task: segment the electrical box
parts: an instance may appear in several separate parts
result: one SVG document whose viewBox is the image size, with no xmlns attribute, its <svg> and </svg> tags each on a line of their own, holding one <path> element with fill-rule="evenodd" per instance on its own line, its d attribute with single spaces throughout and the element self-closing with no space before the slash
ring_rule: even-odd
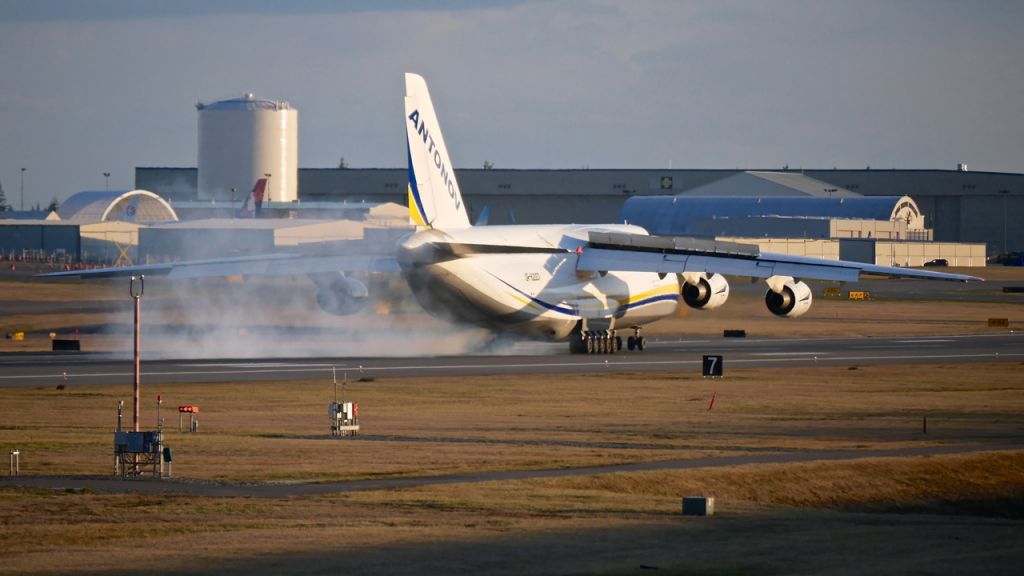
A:
<svg viewBox="0 0 1024 576">
<path fill-rule="evenodd" d="M 135 476 L 142 476 L 163 477 L 164 472 L 162 456 L 164 452 L 162 431 L 144 431 L 138 432 L 117 430 L 114 434 L 114 474 L 124 477 Z"/>
<path fill-rule="evenodd" d="M 715 501 L 714 497 L 695 496 L 683 497 L 682 508 L 683 515 L 704 516 L 710 516 L 714 515 L 714 505 Z"/>
<path fill-rule="evenodd" d="M 162 444 L 162 434 L 159 432 L 141 432 L 121 431 L 115 433 L 115 453 L 123 453 L 140 454 L 153 452 L 157 450 L 156 448 Z"/>
</svg>

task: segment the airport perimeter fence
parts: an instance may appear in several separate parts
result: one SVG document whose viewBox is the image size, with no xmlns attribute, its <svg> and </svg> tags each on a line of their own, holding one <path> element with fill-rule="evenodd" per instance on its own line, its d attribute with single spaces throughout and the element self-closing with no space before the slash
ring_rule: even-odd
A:
<svg viewBox="0 0 1024 576">
<path fill-rule="evenodd" d="M 98 258 L 92 257 L 84 252 L 81 259 L 77 259 L 74 255 L 62 249 L 50 252 L 36 249 L 24 249 L 22 250 L 12 250 L 0 251 L 0 263 L 15 265 L 19 263 L 45 264 L 63 266 L 67 270 L 99 268 L 117 265 L 116 258 L 108 255 Z"/>
</svg>

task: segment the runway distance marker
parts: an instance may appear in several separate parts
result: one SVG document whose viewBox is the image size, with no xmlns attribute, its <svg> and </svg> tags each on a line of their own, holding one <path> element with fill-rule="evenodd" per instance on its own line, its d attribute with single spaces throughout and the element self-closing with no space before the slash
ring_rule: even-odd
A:
<svg viewBox="0 0 1024 576">
<path fill-rule="evenodd" d="M 704 355 L 703 358 L 702 373 L 704 377 L 723 377 L 723 356 L 719 355 Z"/>
</svg>

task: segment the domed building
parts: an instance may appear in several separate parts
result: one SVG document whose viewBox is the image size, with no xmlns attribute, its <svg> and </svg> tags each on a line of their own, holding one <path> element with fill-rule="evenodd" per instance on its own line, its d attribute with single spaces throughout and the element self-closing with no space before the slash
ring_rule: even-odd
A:
<svg viewBox="0 0 1024 576">
<path fill-rule="evenodd" d="M 179 219 L 172 206 L 158 195 L 146 190 L 137 189 L 129 191 L 86 191 L 77 193 L 66 200 L 58 209 L 58 214 L 63 222 L 90 223 L 110 221 L 120 221 L 138 223 L 146 223 L 175 221 Z"/>
</svg>

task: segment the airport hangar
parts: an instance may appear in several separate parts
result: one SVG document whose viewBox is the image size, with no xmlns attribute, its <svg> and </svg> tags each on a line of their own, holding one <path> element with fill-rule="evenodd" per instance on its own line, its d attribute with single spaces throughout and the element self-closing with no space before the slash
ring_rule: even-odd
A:
<svg viewBox="0 0 1024 576">
<path fill-rule="evenodd" d="M 885 265 L 916 266 L 940 258 L 961 266 L 984 266 L 986 258 L 1005 252 L 1024 250 L 1024 235 L 1019 225 L 1024 209 L 1020 191 L 1024 175 L 954 171 L 897 171 L 573 170 L 459 170 L 459 175 L 473 220 L 488 206 L 490 223 L 592 223 L 628 220 L 659 234 L 702 235 L 758 244 L 763 251 L 864 261 Z M 243 197 L 198 200 L 196 168 L 136 168 L 136 190 L 125 192 L 84 192 L 69 198 L 59 211 L 60 221 L 0 220 L 0 246 L 8 255 L 26 252 L 66 256 L 67 260 L 122 264 L 258 253 L 272 248 L 314 241 L 352 239 L 364 228 L 398 228 L 402 217 L 389 202 L 405 204 L 406 169 L 298 169 L 298 194 L 295 202 L 267 201 L 262 223 L 235 217 Z M 697 213 L 706 215 L 700 222 L 684 216 Z M 811 174 L 831 177 L 829 182 Z"/>
<path fill-rule="evenodd" d="M 16 213 L 0 212 L 0 259 L 16 260 L 20 258 L 41 261 L 50 260 L 71 263 L 90 262 L 123 265 L 134 261 L 138 242 L 139 230 L 150 223 L 178 221 L 177 214 L 166 201 L 154 193 L 144 190 L 125 191 L 87 191 L 78 193 L 69 198 L 54 212 L 28 213 L 25 219 Z"/>
<path fill-rule="evenodd" d="M 838 258 L 838 240 L 860 239 L 864 244 L 853 259 L 864 260 L 873 243 L 889 243 L 873 246 L 880 264 L 919 265 L 933 258 L 944 258 L 961 265 L 982 266 L 982 260 L 1007 252 L 1024 251 L 1024 231 L 1017 223 L 1024 219 L 1024 174 L 967 171 L 962 165 L 956 170 L 827 170 L 607 169 L 537 170 L 459 169 L 457 173 L 472 220 L 487 206 L 490 224 L 521 223 L 593 223 L 622 221 L 629 199 L 653 196 L 698 197 L 771 197 L 834 198 L 891 197 L 894 202 L 908 195 L 924 220 L 918 231 L 925 227 L 932 232 L 901 237 L 874 234 L 875 224 L 844 226 L 845 215 L 793 217 L 788 223 L 774 217 L 769 230 L 753 224 L 769 225 L 769 219 L 743 222 L 746 232 L 719 230 L 717 236 L 753 240 L 765 250 Z M 343 210 L 389 202 L 405 204 L 407 169 L 306 169 L 298 169 L 298 197 L 294 203 L 269 203 L 272 212 L 300 217 L 306 212 L 324 217 Z M 154 191 L 180 211 L 205 205 L 197 199 L 197 169 L 191 168 L 136 167 L 136 187 Z M 230 206 L 230 198 L 211 199 L 222 207 Z M 820 245 L 830 238 L 835 246 Z M 650 222 L 632 221 L 650 228 Z M 685 233 L 660 229 L 658 233 Z"/>
<path fill-rule="evenodd" d="M 396 236 L 409 229 L 407 208 L 392 204 L 363 204 L 340 210 L 304 211 L 302 218 L 236 218 L 236 205 L 203 203 L 202 218 L 179 218 L 179 212 L 154 193 L 144 190 L 126 191 L 86 191 L 73 195 L 55 213 L 20 214 L 0 211 L 0 260 L 48 262 L 72 265 L 122 265 L 254 255 L 303 245 L 362 240 L 394 243 Z M 182 213 L 197 216 L 201 211 L 185 202 Z"/>
</svg>

